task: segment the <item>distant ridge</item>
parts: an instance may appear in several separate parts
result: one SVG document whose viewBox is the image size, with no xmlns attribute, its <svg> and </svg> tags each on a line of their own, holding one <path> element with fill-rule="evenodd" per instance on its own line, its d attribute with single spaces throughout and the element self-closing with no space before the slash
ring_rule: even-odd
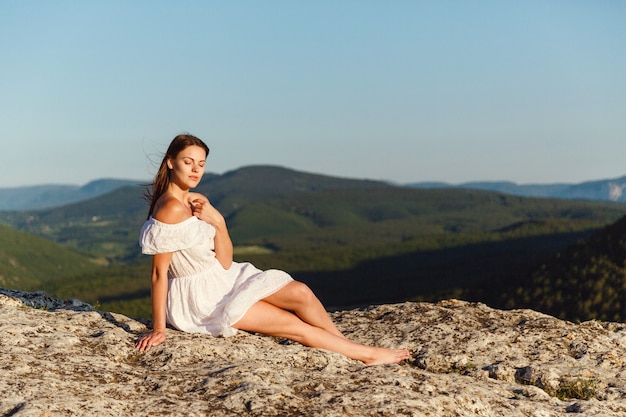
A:
<svg viewBox="0 0 626 417">
<path fill-rule="evenodd" d="M 560 183 L 548 184 L 519 184 L 503 181 L 468 182 L 459 184 L 452 184 L 444 182 L 420 182 L 404 184 L 403 187 L 422 189 L 444 189 L 448 188 L 469 189 L 496 192 L 525 197 L 535 197 L 626 202 L 626 175 L 620 178 L 591 181 L 575 184 Z M 145 185 L 150 180 L 100 179 L 90 182 L 83 186 L 54 184 L 9 188 L 0 188 L 0 211 L 12 211 L 33 210 L 53 208 L 90 199 L 126 186 Z M 280 195 L 283 187 L 288 189 L 299 188 L 303 191 L 314 191 L 309 187 L 320 188 L 341 188 L 349 186 L 379 187 L 392 184 L 382 181 L 342 178 L 319 174 L 312 174 L 277 166 L 265 165 L 252 165 L 227 172 L 222 175 L 207 172 L 199 189 L 222 179 L 226 179 L 234 175 L 241 175 L 243 180 L 250 177 L 256 177 L 272 181 L 284 181 L 287 171 L 290 175 L 289 183 L 277 183 L 274 194 Z M 316 180 L 309 184 L 311 177 Z"/>
<path fill-rule="evenodd" d="M 125 186 L 142 184 L 146 181 L 119 179 L 99 179 L 90 182 L 83 186 L 69 185 L 43 185 L 9 188 L 0 188 L 0 211 L 11 211 L 34 210 L 58 207 L 67 204 L 82 201 L 105 194 Z"/>
<path fill-rule="evenodd" d="M 559 183 L 551 184 L 518 184 L 511 182 L 467 182 L 456 185 L 443 182 L 422 182 L 406 184 L 407 187 L 428 189 L 439 188 L 455 188 L 480 190 L 497 192 L 519 196 L 528 197 L 538 197 L 568 199 L 578 199 L 608 201 L 622 202 L 626 202 L 626 175 L 621 178 L 590 181 L 576 184 Z"/>
<path fill-rule="evenodd" d="M 250 165 L 226 172 L 222 175 L 206 172 L 196 191 L 212 196 L 212 201 L 216 202 L 245 190 L 245 197 L 258 198 L 261 188 L 264 198 L 283 196 L 293 191 L 309 192 L 319 190 L 350 188 L 390 187 L 391 185 L 381 181 L 345 178 L 336 177 L 322 174 L 308 173 L 278 166 L 266 165 Z M 44 185 L 10 188 L 0 188 L 0 211 L 18 211 L 46 209 L 54 208 L 91 199 L 127 186 L 142 186 L 150 183 L 150 180 L 99 179 L 92 181 L 81 187 L 73 185 Z M 221 190 L 219 185 L 225 181 L 229 183 L 228 189 Z M 271 182 L 271 187 L 261 186 L 258 181 Z"/>
</svg>

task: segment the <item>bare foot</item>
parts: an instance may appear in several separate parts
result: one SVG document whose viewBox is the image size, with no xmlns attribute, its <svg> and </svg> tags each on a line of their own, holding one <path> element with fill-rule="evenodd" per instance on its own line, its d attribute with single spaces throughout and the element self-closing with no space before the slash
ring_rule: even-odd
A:
<svg viewBox="0 0 626 417">
<path fill-rule="evenodd" d="M 391 349 L 379 347 L 373 347 L 374 351 L 370 360 L 363 360 L 364 363 L 369 366 L 373 365 L 388 364 L 392 364 L 397 363 L 410 357 L 410 352 L 406 349 Z"/>
</svg>

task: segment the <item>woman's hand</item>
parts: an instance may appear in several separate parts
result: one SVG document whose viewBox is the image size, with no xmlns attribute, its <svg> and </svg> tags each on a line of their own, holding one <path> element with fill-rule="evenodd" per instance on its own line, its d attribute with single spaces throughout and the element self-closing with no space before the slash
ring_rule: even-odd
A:
<svg viewBox="0 0 626 417">
<path fill-rule="evenodd" d="M 141 352 L 149 350 L 153 346 L 159 345 L 164 342 L 166 338 L 166 334 L 164 330 L 160 331 L 152 331 L 151 333 L 145 334 L 136 342 L 136 346 Z"/>
<path fill-rule="evenodd" d="M 216 258 L 225 269 L 229 269 L 233 262 L 233 246 L 228 231 L 224 217 L 216 208 L 212 206 L 207 198 L 201 194 L 197 193 L 189 193 L 188 202 L 191 206 L 193 215 L 211 225 L 215 228 L 216 232 L 214 239 L 214 250 Z"/>
<path fill-rule="evenodd" d="M 189 202 L 191 206 L 193 215 L 217 228 L 222 228 L 225 224 L 224 218 L 218 210 L 210 204 L 209 200 L 203 195 L 196 193 L 191 193 Z"/>
</svg>

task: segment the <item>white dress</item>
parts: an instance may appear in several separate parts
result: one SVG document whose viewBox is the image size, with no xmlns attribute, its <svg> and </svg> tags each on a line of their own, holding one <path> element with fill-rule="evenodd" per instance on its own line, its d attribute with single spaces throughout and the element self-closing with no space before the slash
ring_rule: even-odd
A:
<svg viewBox="0 0 626 417">
<path fill-rule="evenodd" d="M 140 235 L 140 245 L 144 254 L 173 253 L 168 272 L 168 290 L 166 308 L 166 319 L 169 324 L 181 331 L 199 333 L 208 333 L 214 336 L 233 336 L 237 331 L 231 326 L 240 319 L 253 304 L 277 291 L 293 280 L 285 271 L 275 270 L 261 271 L 249 263 L 234 263 L 226 271 L 215 257 L 214 247 L 215 227 L 193 216 L 180 223 L 174 224 L 161 223 L 152 217 L 144 223 Z"/>
</svg>

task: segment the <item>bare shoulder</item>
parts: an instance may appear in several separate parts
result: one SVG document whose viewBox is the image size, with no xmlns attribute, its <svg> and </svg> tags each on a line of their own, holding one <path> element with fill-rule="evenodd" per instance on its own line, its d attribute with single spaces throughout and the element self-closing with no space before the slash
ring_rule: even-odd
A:
<svg viewBox="0 0 626 417">
<path fill-rule="evenodd" d="M 153 218 L 163 223 L 174 224 L 179 223 L 189 218 L 192 214 L 190 208 L 185 206 L 177 199 L 171 196 L 163 196 L 157 203 Z"/>
</svg>

